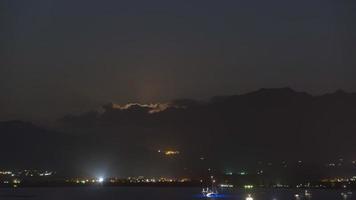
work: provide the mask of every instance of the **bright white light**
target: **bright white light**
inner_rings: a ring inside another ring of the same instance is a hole
[[[248,195],[246,198],[246,200],[253,200],[252,196],[249,194]]]
[[[101,184],[104,180],[104,178],[100,177],[98,179],[99,184],[100,182]]]

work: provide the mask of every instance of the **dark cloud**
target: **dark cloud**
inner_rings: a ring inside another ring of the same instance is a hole
[[[87,110],[109,101],[123,103],[132,101],[141,103],[165,101],[172,99],[189,97],[203,99],[216,94],[233,94],[237,92],[244,92],[263,87],[283,87],[287,85],[314,93],[322,93],[340,88],[350,91],[355,91],[355,50],[354,1],[318,0],[312,2],[308,0],[287,3],[281,0],[229,1],[219,2],[211,0],[199,1],[169,1],[156,0],[148,2],[140,0],[130,1],[86,1],[41,0],[26,2],[14,0],[4,0],[1,4],[0,61],[0,97],[1,119],[36,119],[44,120],[53,119],[66,113]]]

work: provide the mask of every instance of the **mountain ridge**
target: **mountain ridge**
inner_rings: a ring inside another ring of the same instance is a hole
[[[297,92],[289,88],[280,89],[263,89],[245,94],[214,98],[210,101],[204,102],[186,99],[176,101],[176,105],[172,104],[168,107],[157,112],[149,112],[151,108],[158,108],[156,104],[143,105],[139,104],[130,104],[130,106],[107,106],[103,111],[91,111],[77,115],[69,115],[59,120],[57,126],[52,129],[44,129],[22,121],[0,122],[0,134],[9,138],[0,142],[3,154],[15,144],[16,150],[14,155],[20,158],[23,151],[30,154],[29,158],[36,158],[35,154],[45,150],[47,159],[61,160],[65,163],[71,163],[75,160],[85,163],[86,159],[99,159],[112,160],[128,167],[129,163],[146,162],[155,172],[156,165],[166,165],[154,154],[159,149],[175,148],[188,155],[182,165],[198,165],[196,158],[209,155],[210,159],[217,161],[211,165],[238,166],[242,163],[251,163],[257,160],[276,160],[280,159],[300,160],[319,163],[341,156],[353,159],[356,148],[354,144],[356,128],[356,94],[339,91],[329,94],[315,96],[302,92]],[[130,171],[134,169],[122,167],[122,171]],[[135,170],[144,170],[137,164]],[[27,141],[16,142],[21,137]],[[51,155],[56,155],[57,159],[53,159]],[[37,144],[34,149],[33,144]]]

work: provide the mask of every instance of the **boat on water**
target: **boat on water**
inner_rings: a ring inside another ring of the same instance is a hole
[[[218,196],[218,192],[215,186],[214,185],[215,181],[213,176],[209,177],[211,178],[211,188],[207,187],[208,188],[203,188],[202,190],[202,194],[204,197],[213,198],[211,197],[216,197]]]
[[[215,197],[219,194],[218,193],[216,190],[213,190],[207,187],[206,189],[203,188],[202,192],[203,196],[208,197]]]
[[[304,194],[303,193],[301,194],[296,194],[294,195],[296,199],[311,199],[312,195],[312,193],[307,190],[306,191],[305,189]]]
[[[343,198],[343,199],[347,199],[352,196],[352,192],[348,191],[350,192],[342,192],[341,195]]]
[[[304,196],[307,198],[311,198],[312,194],[307,190],[304,191]]]

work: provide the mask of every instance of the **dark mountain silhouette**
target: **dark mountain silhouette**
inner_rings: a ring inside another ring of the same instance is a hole
[[[17,121],[6,121],[4,122],[0,122],[0,155],[2,159],[1,168],[16,169],[22,169],[26,168],[35,169],[43,169],[45,168],[52,169],[61,164],[65,159],[67,148],[71,142],[72,137],[66,136],[55,131],[51,131],[37,126],[29,122]]]
[[[313,96],[303,92],[297,92],[289,88],[279,88],[275,89],[262,89],[250,93],[239,95],[213,97],[209,102],[203,102],[186,99],[173,101],[166,104],[152,104],[148,105],[134,104],[123,106],[116,105],[111,103],[104,106],[102,111],[92,111],[76,115],[68,115],[59,120],[57,130],[50,132],[27,123],[17,122],[4,122],[0,123],[1,136],[6,138],[5,148],[12,148],[11,144],[15,143],[16,148],[13,153],[20,159],[23,151],[36,155],[42,151],[46,157],[50,157],[48,149],[52,149],[53,154],[66,155],[72,158],[79,159],[78,162],[103,160],[111,166],[120,166],[120,172],[128,174],[143,171],[153,174],[158,174],[164,168],[179,170],[185,167],[195,169],[202,165],[199,157],[207,157],[207,164],[222,170],[226,168],[241,168],[251,166],[259,161],[272,162],[303,160],[304,163],[316,164],[324,163],[342,156],[346,159],[354,158],[356,135],[356,94],[340,91],[319,96]],[[178,149],[181,153],[178,164],[163,159],[156,153],[158,149]],[[58,142],[67,144],[67,155],[62,147]],[[65,156],[58,156],[69,164]],[[14,160],[8,157],[4,158]]]

